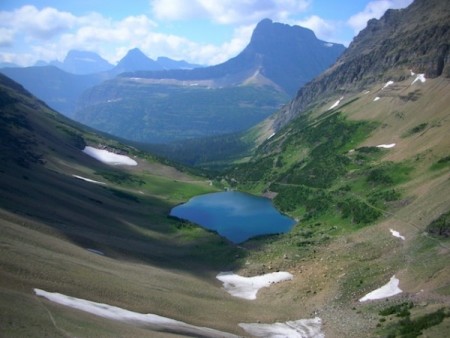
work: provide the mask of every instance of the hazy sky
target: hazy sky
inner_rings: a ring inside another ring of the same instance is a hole
[[[160,55],[206,65],[221,63],[238,54],[248,43],[254,27],[260,20],[267,18],[292,25],[296,24],[312,29],[318,38],[326,41],[341,43],[348,45],[356,34],[366,26],[366,22],[371,18],[378,18],[389,8],[402,8],[408,6],[413,0],[353,0],[349,1],[327,0],[127,0],[37,0],[33,1],[19,0],[0,0],[0,62],[12,62],[23,66],[32,65],[38,60],[63,60],[69,50],[73,49],[94,51],[113,64],[125,55],[128,50],[137,47],[154,60]]]

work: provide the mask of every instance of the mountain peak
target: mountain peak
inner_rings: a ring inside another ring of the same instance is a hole
[[[149,59],[140,49],[136,47],[137,48],[130,49],[127,53],[125,57],[132,57],[130,56],[137,57],[142,57],[148,59]]]
[[[289,93],[293,94],[301,87],[333,63],[341,54],[346,49],[342,44],[330,44],[317,38],[312,30],[299,26],[291,26],[287,24],[275,22],[269,19],[264,19],[258,23],[254,31],[249,44],[242,53],[248,58],[261,58],[262,75],[277,83]],[[285,69],[289,69],[289,75],[280,71],[280,64],[284,65]]]
[[[90,74],[109,70],[113,67],[111,64],[96,53],[91,51],[75,50],[70,50],[67,54],[63,62],[55,61],[50,62],[50,65],[54,65],[59,68],[67,72],[74,74]]]
[[[127,54],[122,58],[114,69],[114,73],[128,72],[145,70],[146,71],[161,70],[164,68],[152,59],[148,57],[138,48],[134,48],[129,50]]]
[[[309,42],[317,39],[313,31],[307,28],[295,25],[290,27],[290,25],[277,22],[274,22],[270,19],[264,19],[258,23],[252,35],[251,42],[255,43],[259,41],[263,41],[264,43],[271,42],[279,42],[279,44],[291,39],[307,41]]]
[[[67,61],[73,59],[82,59],[101,60],[105,60],[96,53],[91,51],[75,50],[70,50],[67,54],[64,61],[66,62]]]

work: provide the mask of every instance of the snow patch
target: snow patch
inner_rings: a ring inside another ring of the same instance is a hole
[[[411,76],[414,76],[415,74],[415,72],[413,72],[412,68],[410,71]]]
[[[252,335],[258,337],[265,337],[274,338],[279,337],[302,338],[325,338],[324,334],[321,330],[322,322],[318,316],[312,319],[304,319],[282,323],[267,324],[251,323],[240,323],[239,326],[243,328],[247,332]]]
[[[374,300],[381,299],[393,296],[398,294],[402,292],[402,290],[398,287],[399,283],[399,279],[397,279],[394,274],[394,276],[392,276],[389,282],[383,286],[367,294],[358,301],[363,302],[369,300]]]
[[[345,97],[342,96],[341,98],[336,101],[333,105],[328,108],[328,110],[330,110],[336,107],[340,104],[341,100]]]
[[[240,276],[231,272],[221,272],[215,277],[223,282],[224,289],[233,296],[246,299],[252,300],[256,299],[257,292],[262,288],[268,287],[272,284],[293,279],[293,275],[287,272],[275,272],[253,277],[246,277]]]
[[[327,47],[331,47],[335,44],[328,42],[323,44],[325,45],[323,46]]]
[[[378,97],[375,97],[373,101],[377,101],[380,100],[380,97],[376,96]]]
[[[104,256],[104,253],[101,251],[94,249],[89,248],[86,250],[95,254]]]
[[[106,304],[94,302],[78,298],[68,296],[58,293],[53,293],[38,289],[34,289],[35,294],[45,298],[50,301],[98,316],[109,319],[132,323],[139,323],[152,326],[155,330],[174,332],[184,334],[191,336],[226,337],[237,337],[237,336],[224,332],[208,328],[191,325],[183,322],[160,316],[152,314],[142,314]]]
[[[384,89],[393,84],[394,84],[394,81],[390,81],[386,82],[386,83],[383,87],[382,89]]]
[[[401,238],[399,239],[405,240],[405,237],[401,235],[398,231],[391,229],[389,229],[391,233],[394,237]]]
[[[411,84],[412,85],[417,82],[419,81],[423,83],[426,81],[425,74],[417,74],[416,78],[415,79]]]
[[[371,92],[368,90],[366,90],[362,93],[365,95]]]
[[[129,157],[125,155],[116,154],[104,149],[98,149],[90,146],[86,146],[83,151],[86,154],[104,163],[112,165],[123,165],[136,166],[137,162]]]
[[[375,146],[378,148],[383,148],[387,149],[395,147],[396,143],[391,143],[393,144],[382,144]]]
[[[105,185],[106,183],[98,181],[97,181],[90,179],[77,175],[71,175],[74,177],[81,180],[92,183],[97,184]]]
[[[275,136],[276,133],[274,132],[266,139],[268,140],[272,138],[274,136]]]

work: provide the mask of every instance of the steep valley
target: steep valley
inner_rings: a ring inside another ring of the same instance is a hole
[[[243,133],[185,143],[196,155],[190,159],[181,141],[171,152],[198,166],[194,169],[151,154],[139,145],[90,129],[55,112],[12,80],[0,74],[0,335],[9,337],[60,336],[102,337],[257,336],[245,329],[247,323],[263,336],[281,327],[300,337],[447,337],[450,330],[450,80],[448,70],[448,30],[435,27],[448,27],[448,4],[439,1],[417,0],[408,8],[391,12],[367,26],[332,67],[300,89],[294,99],[264,121]],[[192,197],[229,188],[268,197],[279,210],[297,221],[290,233],[255,237],[237,246],[199,226],[167,216],[172,208]],[[288,273],[293,276],[260,289],[255,300],[240,298],[229,293],[230,288],[240,288],[236,281],[224,285],[216,277],[227,270],[248,278],[275,273]],[[133,311],[126,320],[113,320],[51,301],[37,294],[36,289],[73,301],[82,300],[96,302],[99,315],[114,305],[116,314],[124,310]],[[401,36],[422,36],[431,26],[436,33],[419,53],[400,53],[398,58],[368,60],[374,55],[385,55],[388,44],[393,52],[403,51]],[[104,163],[86,154],[86,146],[129,162]],[[168,327],[138,320],[135,313],[161,316]],[[126,76],[113,82],[116,86],[122,80],[129,93],[140,88]],[[93,101],[105,98],[101,85],[91,92]],[[213,158],[194,149],[220,150]],[[435,72],[438,60],[442,60],[442,72]],[[427,16],[415,25],[418,16],[426,11]],[[215,171],[201,169],[204,164],[212,165]],[[173,319],[190,325],[171,325]],[[360,69],[359,78],[350,70]]]
[[[312,187],[315,192],[321,191],[335,203],[322,213],[300,203],[288,212],[301,220],[291,233],[253,239],[237,247],[198,227],[166,218],[171,206],[192,196],[217,189],[204,178],[191,176],[160,164],[144,153],[74,126],[29,97],[17,97],[17,88],[3,90],[2,96],[4,121],[15,121],[11,133],[21,132],[25,153],[11,152],[11,142],[2,151],[2,209],[1,302],[2,326],[9,336],[59,335],[104,336],[171,336],[178,333],[157,332],[148,327],[98,318],[45,301],[33,295],[33,287],[116,306],[142,313],[153,313],[197,325],[246,336],[238,324],[244,322],[274,323],[318,316],[322,319],[324,336],[360,337],[363,330],[369,336],[386,335],[402,328],[399,317],[379,315],[394,306],[412,302],[411,319],[438,314],[441,307],[448,308],[449,240],[427,232],[428,225],[448,210],[450,191],[448,171],[448,97],[449,79],[440,78],[412,85],[412,78],[379,91],[385,84],[380,83],[353,97],[344,98],[333,110],[334,98],[266,141],[250,164],[255,168],[270,168],[258,182],[230,178],[240,172],[238,167],[227,176],[243,190],[267,194],[266,187],[293,187],[298,183],[286,181],[285,173],[296,162],[288,157],[304,158],[303,165],[308,166],[308,155],[325,143],[349,159],[344,172],[324,187]],[[279,270],[293,273],[293,280],[262,289],[254,301],[240,300],[225,293],[215,278],[216,273],[230,269],[248,277]],[[85,144],[102,145],[132,156],[138,163],[137,167],[110,167],[85,156],[80,150]],[[402,294],[387,301],[358,302],[359,298],[387,282],[392,275],[399,277]],[[357,219],[357,213],[346,217],[338,204],[352,196],[364,204],[364,216],[371,210],[380,210],[375,219]],[[395,175],[384,171],[394,181],[376,182],[382,175],[367,181],[373,171],[389,164]],[[444,314],[443,321],[425,330],[437,338],[448,329],[449,321]],[[342,133],[316,134],[308,129],[341,127]],[[357,137],[336,139],[355,124],[363,128],[364,133],[351,128]],[[103,186],[73,178],[73,173],[107,184]],[[401,195],[382,194],[372,201],[373,193],[393,190]],[[298,142],[305,137],[308,141],[290,149],[289,142]],[[275,164],[283,148],[283,166]],[[277,204],[286,192],[280,191],[273,201]],[[384,149],[373,146],[393,143],[395,147]],[[397,230],[405,240],[393,236],[389,229]],[[272,158],[271,167],[258,162]],[[405,100],[413,92],[418,99]]]

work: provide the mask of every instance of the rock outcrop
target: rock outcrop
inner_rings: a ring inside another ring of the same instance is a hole
[[[417,73],[425,73],[426,77],[431,78],[441,76],[450,77],[450,20],[450,5],[449,1],[433,0],[417,0],[407,8],[396,10],[388,10],[379,20],[373,19],[368,22],[367,27],[358,34],[347,49],[333,66],[299,90],[294,100],[272,118],[272,129],[278,130],[293,118],[307,109],[310,105],[319,103],[329,95],[340,95],[361,90],[374,83],[390,80],[399,81],[410,75],[411,70]]]

